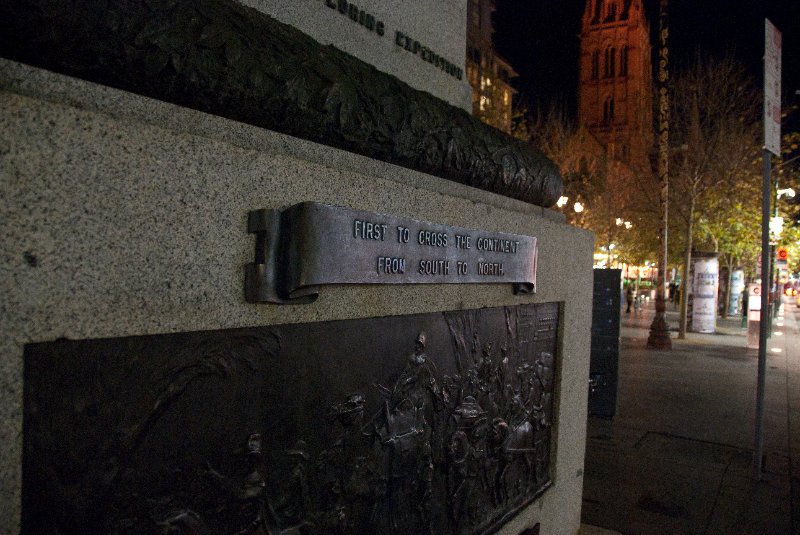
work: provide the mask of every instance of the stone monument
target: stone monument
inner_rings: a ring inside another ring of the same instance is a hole
[[[549,210],[561,191],[557,168],[542,155],[470,117],[463,73],[466,9],[463,0],[406,2],[299,0],[288,7],[270,0],[222,0],[130,2],[27,0],[0,7],[0,201],[3,211],[0,430],[0,532],[217,533],[518,532],[574,533],[579,526],[588,375],[592,237]]]

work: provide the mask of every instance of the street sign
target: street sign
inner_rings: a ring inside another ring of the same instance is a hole
[[[779,260],[784,260],[784,261],[788,260],[788,249],[784,248],[785,247],[781,247],[776,250],[776,259]]]
[[[769,20],[765,18],[765,45],[764,68],[764,148],[776,155],[780,155],[781,85],[781,61],[782,37],[780,32]]]

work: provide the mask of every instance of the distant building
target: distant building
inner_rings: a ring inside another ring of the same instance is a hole
[[[509,63],[495,51],[492,42],[493,27],[492,14],[495,10],[495,0],[468,0],[466,74],[472,89],[473,114],[485,122],[507,133],[511,133],[512,115],[512,99],[516,91],[510,84],[510,80],[518,75]]]
[[[650,171],[649,154],[653,146],[652,91],[651,45],[648,26],[641,0],[587,0],[580,37],[579,120],[605,149],[609,160],[628,168],[635,174]]]

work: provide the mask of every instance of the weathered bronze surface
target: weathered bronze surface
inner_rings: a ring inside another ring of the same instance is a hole
[[[529,293],[535,290],[537,259],[537,241],[535,237],[441,225],[412,219],[310,202],[305,202],[284,210],[256,210],[249,213],[248,230],[256,235],[255,262],[246,266],[246,298],[250,302],[295,303],[309,302],[316,299],[319,285],[336,284],[508,283],[513,283],[516,293]]]
[[[0,3],[0,56],[56,71],[387,161],[542,206],[553,206],[562,192],[562,181],[557,167],[541,153],[427,93],[419,91],[330,46],[323,46],[295,29],[231,0],[155,0],[143,1],[71,0],[17,0]]]
[[[172,534],[489,533],[550,485],[551,431],[559,307],[556,303],[419,315],[85,341],[58,341],[28,345],[25,351],[23,498],[23,534]]]

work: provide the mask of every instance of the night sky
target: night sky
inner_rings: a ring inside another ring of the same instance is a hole
[[[495,25],[495,46],[498,52],[508,59],[520,76],[514,83],[531,108],[546,110],[552,103],[561,104],[573,115],[577,106],[579,35],[585,0],[496,0]],[[800,0],[671,0],[669,4],[671,38],[670,45],[671,69],[677,68],[699,48],[718,57],[730,52],[748,67],[756,83],[762,84],[763,18],[768,17],[783,34],[783,102],[791,101],[795,91],[800,89]],[[651,42],[657,33],[658,0],[643,0],[651,28]]]

